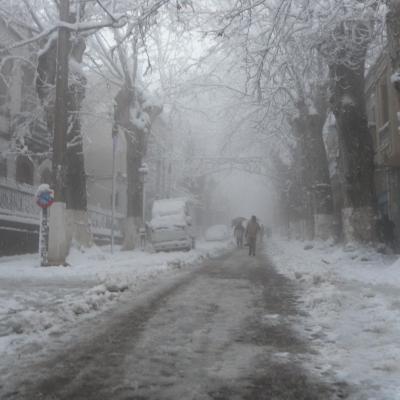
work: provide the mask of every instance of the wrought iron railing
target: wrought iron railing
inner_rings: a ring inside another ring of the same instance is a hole
[[[39,208],[34,201],[34,196],[35,190],[31,185],[19,184],[13,181],[2,178],[0,178],[0,210],[1,218],[15,222],[35,224],[39,223],[40,212]]]
[[[11,180],[0,178],[0,221],[7,221],[24,224],[38,225],[40,221],[40,209],[35,203],[34,198],[35,188],[29,185],[23,184],[19,184]],[[92,233],[96,236],[108,237],[111,233],[112,219],[111,210],[105,210],[99,207],[89,205],[88,210]],[[122,238],[122,223],[124,216],[116,212],[114,222],[114,229],[116,238]]]
[[[112,220],[112,214],[110,210],[105,210],[99,207],[93,206],[89,206],[88,209],[91,226],[92,233],[95,235],[104,236],[108,236],[111,234]],[[116,212],[114,220],[114,231],[116,237],[122,238],[122,231],[121,229],[124,216]]]

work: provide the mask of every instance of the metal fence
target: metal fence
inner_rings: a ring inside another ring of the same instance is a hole
[[[29,185],[23,184],[19,184],[14,181],[0,178],[0,226],[2,221],[7,221],[19,224],[39,225],[40,219],[40,210],[34,200],[35,188]],[[103,239],[108,239],[111,233],[112,219],[111,210],[106,210],[96,206],[89,205],[88,210],[91,227],[91,231],[94,236]],[[114,225],[115,237],[122,240],[122,223],[124,218],[123,214],[115,213]]]
[[[40,212],[39,208],[34,201],[34,196],[35,190],[31,185],[19,184],[13,181],[2,178],[0,181],[0,209],[1,219],[5,219],[9,221],[13,221],[18,223],[35,224],[39,224]]]
[[[111,233],[112,221],[112,215],[111,210],[105,210],[99,207],[89,205],[88,209],[89,217],[90,221],[92,234],[96,236],[103,237],[109,237]],[[124,217],[122,214],[116,213],[114,220],[114,227],[115,237],[118,239],[122,239],[122,225]]]

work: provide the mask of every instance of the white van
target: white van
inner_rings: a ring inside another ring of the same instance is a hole
[[[152,220],[150,221],[151,237],[151,241],[155,251],[191,250],[195,246],[194,230],[192,224],[192,218],[190,212],[190,205],[188,200],[184,198],[173,198],[171,199],[162,199],[154,201],[152,211]]]

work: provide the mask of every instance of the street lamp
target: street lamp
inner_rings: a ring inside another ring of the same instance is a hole
[[[146,194],[145,189],[146,177],[149,171],[148,167],[146,163],[142,163],[141,167],[139,169],[139,173],[140,181],[142,185],[142,227],[140,231],[141,243],[143,248],[144,248],[146,239],[145,210],[146,204]]]

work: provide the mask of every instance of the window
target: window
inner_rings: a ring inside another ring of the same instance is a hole
[[[31,66],[23,65],[22,68],[22,88],[21,88],[23,95],[21,101],[21,111],[27,111],[32,110],[36,102],[36,95],[34,82],[35,80],[35,70]]]
[[[389,95],[388,88],[386,80],[386,77],[384,77],[381,82],[380,87],[380,102],[381,114],[380,112],[381,119],[380,123],[381,122],[380,126],[382,126],[386,124],[389,120]]]
[[[370,125],[371,125],[375,126],[376,124],[376,112],[375,105],[372,105],[370,108],[369,116],[370,118]]]
[[[12,71],[12,62],[11,60],[7,60],[2,67],[0,77],[0,106],[6,106],[9,100],[9,91],[8,86],[9,82],[7,81],[10,77],[10,75]]]
[[[33,170],[34,170],[32,162],[26,157],[24,156],[20,156],[17,158],[16,173],[16,181],[19,183],[23,183],[31,185],[33,185]]]
[[[117,190],[115,193],[115,207],[117,208],[119,205],[119,193]],[[110,197],[111,207],[112,205],[112,193]]]
[[[0,155],[0,177],[2,177],[6,178],[7,176],[7,159]]]
[[[41,181],[42,185],[43,183],[51,185],[52,178],[52,174],[49,168],[45,168],[42,173],[41,176]]]

